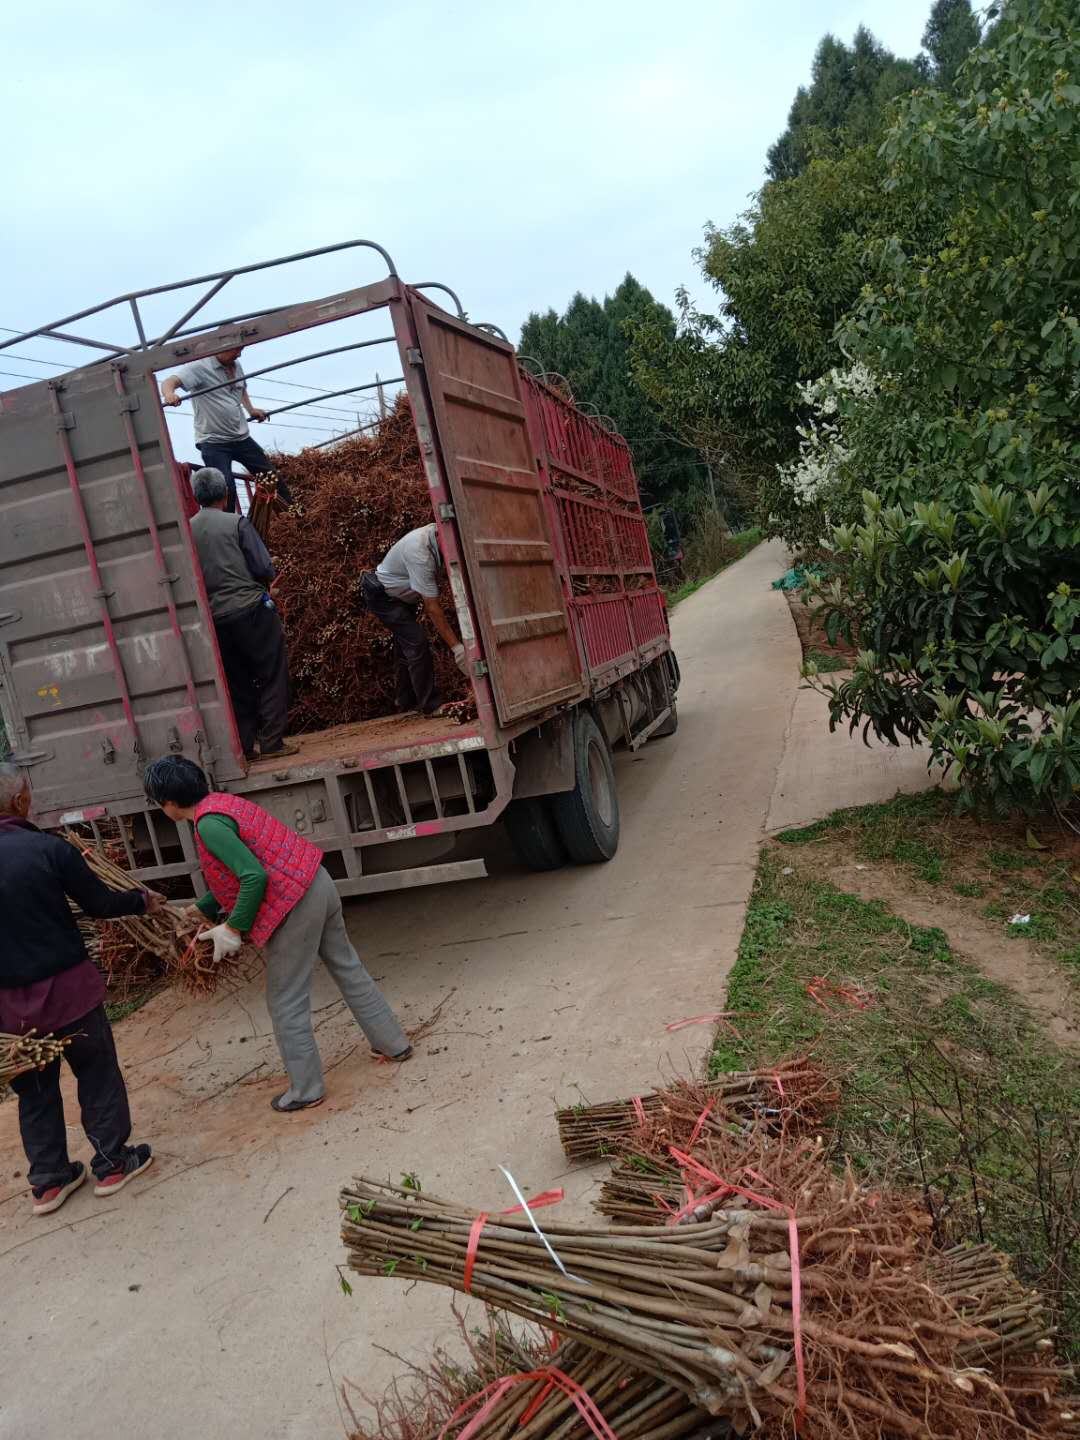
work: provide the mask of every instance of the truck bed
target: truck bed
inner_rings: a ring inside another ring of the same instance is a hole
[[[436,745],[442,742],[459,742],[467,736],[483,734],[477,721],[459,725],[447,719],[414,714],[400,715],[396,714],[291,737],[302,747],[297,755],[256,761],[249,768],[249,775],[266,774],[284,768],[315,765],[357,757],[363,765],[365,758],[419,746]]]

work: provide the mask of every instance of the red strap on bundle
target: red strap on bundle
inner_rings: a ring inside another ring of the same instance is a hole
[[[687,1148],[692,1149],[700,1135],[701,1131],[708,1116],[715,1105],[717,1097],[713,1097],[707,1104],[699,1116],[691,1134]]]
[[[481,1233],[490,1216],[490,1212],[479,1212],[473,1221],[470,1231],[464,1268],[463,1287],[465,1293],[471,1293],[471,1282]],[[527,1202],[529,1209],[535,1209],[558,1203],[564,1198],[564,1190],[560,1188],[544,1192]],[[524,1207],[520,1204],[497,1213],[505,1215],[510,1215],[524,1211]]]
[[[671,1218],[666,1222],[667,1226],[674,1226],[684,1217],[693,1211],[700,1204],[708,1204],[731,1193],[731,1187],[725,1185],[720,1189],[711,1191],[701,1196],[697,1196],[688,1184],[687,1189],[688,1200],[680,1210],[671,1214]]]
[[[764,1208],[779,1211],[787,1215],[791,1264],[792,1321],[797,1383],[797,1408],[800,1413],[805,1410],[806,1397],[805,1359],[802,1341],[801,1314],[801,1276],[798,1226],[795,1209],[771,1198],[727,1182],[692,1158],[674,1147],[669,1147],[670,1153],[681,1166],[726,1189],[742,1195]]]
[[[632,1097],[632,1102],[639,1125],[643,1130],[647,1125],[647,1119],[641,1097],[637,1095]]]
[[[540,1403],[546,1398],[552,1388],[557,1388],[571,1400],[597,1440],[618,1440],[589,1395],[579,1383],[556,1367],[550,1366],[528,1372],[523,1372],[492,1382],[462,1404],[445,1424],[439,1434],[439,1440],[443,1440],[456,1423],[479,1404],[481,1408],[459,1435],[458,1440],[470,1440],[509,1390],[519,1384],[543,1380],[547,1382],[541,1393]],[[526,1412],[526,1416],[531,1416],[539,1406],[533,1401]]]
[[[782,1081],[778,1072],[774,1072],[772,1077],[776,1086],[779,1095],[781,1099],[785,1098],[785,1093]]]

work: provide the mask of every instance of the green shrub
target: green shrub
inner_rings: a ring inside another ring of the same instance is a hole
[[[931,90],[908,99],[883,148],[893,192],[950,206],[951,218],[944,246],[926,254],[906,254],[896,241],[880,247],[880,278],[845,327],[844,350],[879,378],[875,390],[852,403],[840,426],[844,473],[859,501],[857,518],[832,529],[837,575],[822,588],[827,631],[860,635],[861,650],[850,679],[829,688],[832,721],[872,731],[889,742],[926,741],[935,764],[952,768],[966,802],[987,798],[999,808],[1069,803],[1080,786],[1080,435],[1076,419],[1080,366],[1080,330],[1075,301],[1080,255],[1080,38],[1068,0],[1009,0],[990,42],[972,54],[957,98]]]

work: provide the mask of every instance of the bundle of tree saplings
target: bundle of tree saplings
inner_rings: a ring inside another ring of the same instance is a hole
[[[65,1047],[70,1043],[71,1036],[57,1038],[50,1034],[39,1036],[33,1029],[22,1035],[0,1033],[0,1087],[4,1087],[13,1079],[22,1074],[41,1069],[61,1056]]]
[[[556,1118],[561,1143],[570,1161],[589,1161],[618,1154],[625,1145],[633,1145],[643,1135],[684,1146],[698,1126],[711,1131],[727,1128],[733,1120],[754,1122],[763,1117],[779,1124],[799,1123],[809,1128],[820,1123],[839,1100],[836,1086],[813,1061],[803,1058],[786,1061],[772,1067],[724,1074],[703,1083],[678,1079],[662,1089],[634,1098],[557,1109]]]
[[[276,473],[289,484],[295,501],[287,513],[273,516],[267,541],[278,571],[274,592],[287,637],[293,695],[289,727],[295,732],[318,730],[395,713],[395,666],[391,634],[362,606],[361,575],[376,568],[389,548],[409,530],[433,522],[432,504],[408,401],[404,396],[373,430],[328,446],[272,456]],[[472,714],[470,689],[445,645],[433,638],[432,648],[439,687],[445,701],[456,702],[455,719]],[[447,593],[443,600],[451,617],[454,610]]]
[[[1052,1440],[1080,1434],[1080,1421],[1063,1396],[1071,1373],[1054,1358],[1051,1334],[1038,1299],[1019,1292],[1007,1268],[943,1276],[932,1248],[930,1219],[920,1196],[886,1189],[874,1191],[830,1170],[820,1144],[805,1136],[792,1139],[757,1126],[750,1134],[702,1137],[691,1155],[673,1154],[685,1173],[687,1224],[601,1228],[563,1223],[551,1207],[535,1215],[542,1237],[525,1214],[486,1214],[409,1189],[359,1177],[340,1194],[348,1264],[359,1273],[441,1285],[493,1304],[682,1391],[693,1405],[729,1421],[736,1431],[819,1440],[918,1437],[922,1440]],[[1023,1342],[1003,1344],[1000,1314],[1018,1302],[1027,1308]],[[709,1201],[706,1219],[691,1219],[701,1199]]]
[[[173,980],[198,993],[212,993],[223,980],[241,979],[254,964],[254,953],[249,946],[215,964],[210,945],[196,940],[204,923],[183,910],[167,905],[154,913],[95,921],[98,937],[95,958],[106,978],[112,1000],[122,1002],[162,978]],[[121,845],[100,846],[69,829],[64,837],[77,847],[96,876],[112,890],[127,891],[139,884],[119,862],[123,855]]]
[[[552,1348],[549,1337],[533,1327],[516,1334],[509,1317],[488,1308],[485,1326],[469,1331],[457,1316],[469,1359],[464,1365],[440,1347],[430,1362],[395,1380],[383,1398],[368,1402],[373,1418],[363,1422],[352,1413],[353,1440],[456,1440],[467,1431],[471,1440],[585,1440],[596,1433],[583,1414],[598,1415],[618,1440],[720,1440],[731,1433],[727,1425],[694,1406],[680,1389],[663,1384],[590,1346],[571,1341]]]

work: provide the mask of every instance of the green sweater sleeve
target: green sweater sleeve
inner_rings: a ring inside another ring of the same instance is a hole
[[[241,840],[236,822],[229,817],[210,813],[201,817],[197,823],[198,835],[207,850],[236,876],[241,884],[233,910],[226,923],[235,930],[245,934],[251,927],[267,888],[267,874],[255,856]],[[218,908],[212,896],[207,894],[198,903],[199,908],[210,918],[217,918]]]

